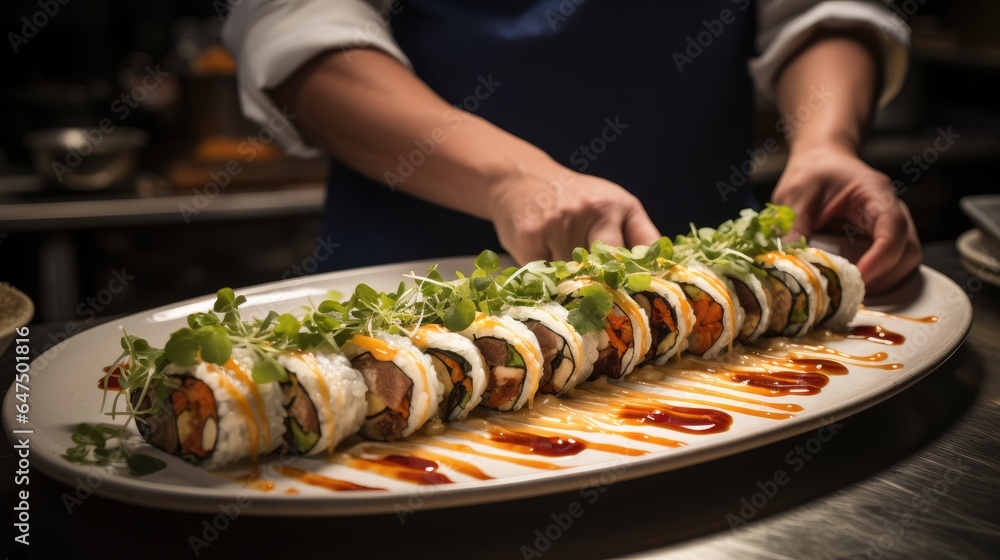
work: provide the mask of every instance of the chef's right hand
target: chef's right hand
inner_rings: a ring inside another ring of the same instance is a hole
[[[651,244],[662,236],[637,198],[620,186],[608,180],[575,172],[563,167],[555,165],[541,172],[521,171],[491,184],[487,196],[493,223],[503,248],[520,264],[536,260],[569,260],[575,247],[589,247],[597,239],[608,245],[630,247],[640,244]]]

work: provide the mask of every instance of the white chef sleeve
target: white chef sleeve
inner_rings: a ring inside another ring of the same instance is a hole
[[[773,98],[775,76],[783,65],[803,44],[817,27],[832,29],[874,29],[881,41],[883,76],[882,90],[879,96],[879,108],[885,105],[900,91],[906,71],[910,30],[905,21],[879,2],[847,1],[782,0],[758,0],[758,24],[757,47],[761,54],[750,62],[750,71],[756,85],[767,97]]]
[[[376,48],[394,57],[409,68],[410,63],[392,36],[386,17],[401,5],[390,0],[243,0],[234,4],[223,26],[223,42],[236,59],[240,103],[245,116],[264,126],[272,127],[278,141],[289,154],[301,157],[317,156],[321,151],[306,144],[294,126],[276,126],[271,121],[281,118],[282,112],[264,91],[277,86],[304,64],[317,55],[327,50],[362,48]]]

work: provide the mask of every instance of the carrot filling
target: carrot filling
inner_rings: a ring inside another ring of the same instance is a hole
[[[182,386],[170,394],[170,402],[176,422],[178,448],[175,452],[181,456],[192,456],[203,460],[211,454],[216,442],[218,418],[214,396],[207,384],[193,377],[185,376]]]
[[[688,351],[697,355],[705,354],[718,340],[722,336],[724,328],[723,322],[724,310],[720,304],[710,297],[708,293],[691,284],[682,284],[682,288],[691,303],[696,320],[692,332],[689,336],[689,346]]]
[[[595,363],[592,378],[601,375],[605,375],[616,379],[621,377],[623,372],[623,358],[634,344],[634,335],[631,320],[616,304],[611,312],[605,318],[604,332],[608,340],[607,347],[599,349],[598,359]]]
[[[459,355],[443,349],[432,348],[427,350],[427,354],[431,357],[435,370],[445,389],[439,411],[443,419],[451,419],[467,407],[472,397],[473,391],[473,380],[467,375],[471,370],[471,364]]]

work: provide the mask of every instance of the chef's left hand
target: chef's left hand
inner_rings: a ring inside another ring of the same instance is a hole
[[[912,218],[906,204],[896,196],[889,177],[869,167],[851,149],[833,144],[794,148],[772,196],[773,202],[790,206],[797,212],[797,218],[792,234],[796,240],[801,234],[809,238],[816,232],[827,231],[845,235],[852,245],[860,239],[871,240],[871,245],[857,262],[868,291],[874,293],[882,292],[894,286],[914,270],[922,261],[922,250]]]

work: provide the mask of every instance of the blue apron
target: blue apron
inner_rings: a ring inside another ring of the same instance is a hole
[[[468,111],[533,144],[570,169],[606,178],[628,189],[641,200],[655,225],[667,236],[687,231],[689,222],[710,226],[736,215],[741,208],[757,205],[749,186],[734,171],[746,166],[751,139],[752,88],[747,69],[755,33],[755,7],[752,0],[713,0],[694,2],[583,0],[418,0],[395,5],[390,22],[396,39],[413,64],[416,74],[449,103]],[[491,224],[417,199],[364,178],[339,162],[331,163],[322,237],[340,245],[322,267],[332,270],[382,263],[478,253],[486,247],[501,251]],[[526,203],[526,217],[533,203],[545,203],[545,195]]]

